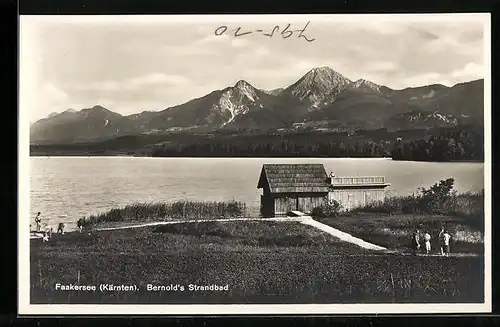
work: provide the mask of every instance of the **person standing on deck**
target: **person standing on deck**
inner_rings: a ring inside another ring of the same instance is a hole
[[[426,254],[428,255],[430,253],[431,249],[431,242],[430,244],[431,237],[427,230],[426,233],[424,235],[425,246]]]
[[[451,236],[446,230],[445,233],[443,235],[443,243],[444,251],[443,255],[448,256],[449,256],[450,251],[450,247],[449,243],[451,238]]]
[[[41,214],[41,212],[38,212],[36,218],[35,216],[35,221],[37,230],[35,231],[40,232],[41,230],[41,223],[42,221],[40,216]]]
[[[414,255],[418,255],[417,254],[420,248],[420,238],[419,231],[417,228],[414,233],[412,238],[413,244]]]

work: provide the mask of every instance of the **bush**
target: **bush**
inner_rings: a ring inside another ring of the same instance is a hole
[[[326,205],[321,206],[313,208],[311,215],[316,218],[334,217],[338,215],[340,212],[342,207],[340,203],[336,200],[332,200]]]

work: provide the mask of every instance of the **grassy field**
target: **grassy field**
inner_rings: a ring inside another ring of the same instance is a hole
[[[439,250],[438,245],[438,235],[443,225],[452,237],[451,239],[450,248],[452,252],[484,254],[483,230],[478,225],[476,219],[471,219],[467,217],[432,215],[417,215],[411,214],[389,215],[369,213],[364,214],[360,213],[347,216],[332,217],[326,218],[319,218],[316,220],[326,224],[372,243],[392,249],[407,252],[411,251],[411,236],[417,227],[422,234],[428,231],[431,236],[431,242],[432,250],[435,254]]]
[[[336,303],[427,302],[483,302],[483,291],[483,261],[483,257],[448,257],[404,256],[371,252],[338,240],[312,227],[295,222],[241,221],[185,223],[153,227],[56,235],[49,243],[31,240],[31,303]],[[139,288],[137,292],[73,292],[55,291],[55,283],[73,283],[98,285],[102,283],[135,285]],[[229,291],[188,291],[188,284],[207,285],[212,284],[229,285]],[[186,286],[185,291],[170,292],[146,291],[146,284]]]

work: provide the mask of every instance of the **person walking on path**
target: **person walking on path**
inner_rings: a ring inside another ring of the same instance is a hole
[[[424,235],[425,246],[426,254],[428,255],[431,251],[431,245],[430,240],[431,242],[431,237],[427,230],[426,233]]]
[[[448,256],[449,256],[450,250],[450,246],[449,241],[450,243],[451,236],[446,230],[443,235],[443,255]]]
[[[414,255],[418,255],[417,254],[420,249],[420,238],[419,231],[420,230],[416,229],[413,235],[412,239]]]
[[[41,212],[38,212],[36,218],[35,216],[35,220],[37,231],[38,232],[42,231],[41,230],[41,221],[42,223],[41,216]]]

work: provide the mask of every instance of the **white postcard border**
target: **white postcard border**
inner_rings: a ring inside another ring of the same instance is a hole
[[[280,304],[196,305],[79,305],[75,304],[65,305],[54,304],[40,305],[30,304],[30,267],[29,254],[30,240],[26,232],[29,228],[30,206],[29,115],[25,109],[27,100],[19,96],[18,189],[18,315],[80,315],[84,314],[157,315],[197,315],[201,314],[218,315],[251,314],[368,314],[402,313],[406,314],[419,313],[491,313],[492,302],[491,295],[491,249],[492,245],[491,232],[491,158],[491,17],[489,13],[479,13],[469,14],[461,13],[459,14],[353,14],[331,15],[210,15],[196,16],[196,21],[226,22],[255,21],[263,22],[296,21],[314,20],[319,21],[325,20],[350,21],[357,19],[376,21],[406,21],[411,20],[440,22],[451,20],[469,19],[484,22],[484,110],[485,155],[484,166],[485,208],[485,229],[484,238],[485,254],[484,303],[467,303],[375,304]],[[124,15],[122,16],[21,16],[19,26],[22,31],[21,22],[26,19],[43,22],[58,20],[70,22],[81,20],[105,22],[128,21],[150,23],[157,21],[163,21],[167,18],[162,15]],[[174,24],[195,18],[191,15],[169,15],[167,19]],[[23,50],[19,48],[21,56]]]

